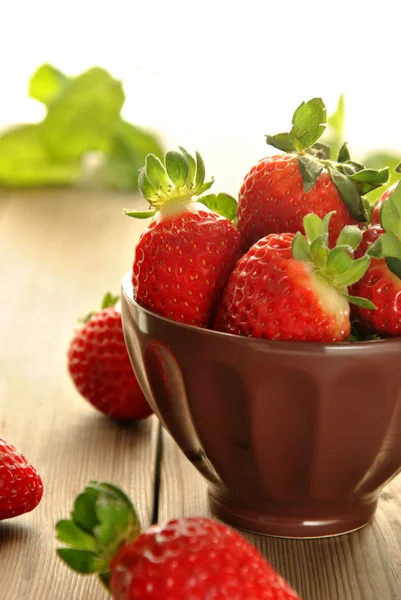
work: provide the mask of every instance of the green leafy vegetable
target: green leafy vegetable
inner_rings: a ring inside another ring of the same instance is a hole
[[[73,185],[81,180],[85,154],[92,151],[100,153],[101,158],[100,181],[107,185],[120,190],[138,190],[138,170],[143,166],[146,156],[151,153],[160,158],[164,155],[161,144],[153,134],[125,121],[120,117],[125,98],[122,84],[103,69],[96,66],[75,77],[68,77],[51,65],[43,64],[33,75],[29,84],[29,95],[46,106],[47,114],[41,123],[15,127],[0,137],[0,186],[16,186]]]
[[[47,106],[49,106],[54,98],[59,95],[69,80],[63,73],[48,63],[39,67],[32,77],[29,84],[29,96],[32,98],[41,102]]]
[[[76,159],[66,159],[56,158],[48,152],[43,140],[42,131],[42,125],[31,124],[17,127],[0,137],[0,186],[15,186],[19,187],[53,185],[57,186],[69,184],[77,179],[80,173],[80,162]]]

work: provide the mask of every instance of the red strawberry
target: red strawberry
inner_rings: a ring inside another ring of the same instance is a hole
[[[357,306],[356,311],[365,329],[382,335],[401,336],[401,183],[398,183],[383,203],[380,216],[383,227],[377,225],[365,230],[358,254],[367,252],[372,258],[370,266],[363,278],[352,286],[352,293],[359,295],[371,301],[377,309],[371,311]]]
[[[235,217],[236,204],[234,199],[224,194],[200,196],[214,181],[204,183],[204,166],[202,158],[196,152],[196,160],[181,147],[181,152],[167,152],[164,165],[153,155],[147,155],[146,164],[139,175],[139,187],[142,194],[154,209],[151,213],[126,212],[130,216],[139,217],[156,215],[141,236],[136,246],[132,279],[135,298],[139,304],[162,316],[189,324],[205,327],[209,325],[227,279],[239,255],[241,247],[240,236],[231,221],[211,210],[218,210],[231,218]],[[193,196],[198,196],[198,202],[193,202]]]
[[[96,408],[103,413],[119,420],[137,420],[147,418],[152,412],[141,390],[132,368],[125,344],[120,311],[116,309],[117,298],[108,293],[104,297],[101,310],[90,314],[84,319],[84,324],[75,334],[69,346],[67,355],[69,372],[76,387],[80,394]]]
[[[329,252],[328,245],[328,229],[330,214],[322,221],[313,213],[304,218],[303,223],[308,239],[299,233],[271,234],[258,241],[238,262],[228,281],[215,322],[215,329],[230,333],[274,340],[294,340],[328,342],[341,341],[350,335],[349,300],[361,303],[360,299],[349,297],[346,287],[364,275],[369,264],[369,258],[364,257],[357,261],[352,260],[352,250],[360,241],[362,234],[357,227],[348,226],[340,233],[337,246]]]
[[[382,205],[390,196],[394,191],[398,185],[398,181],[396,183],[389,187],[382,195],[375,204],[374,207],[371,220],[372,220],[372,225],[380,225],[380,209]]]
[[[25,457],[17,451],[15,447],[8,443],[2,438],[0,438],[0,520],[11,518],[32,511],[39,503],[43,494],[43,484],[40,475],[33,466],[29,464]]]
[[[304,191],[302,176],[297,156],[293,154],[283,154],[265,158],[252,168],[245,178],[239,194],[238,211],[238,228],[244,240],[245,246],[248,247],[269,233],[278,233],[304,231],[302,224],[303,217],[312,212],[323,218],[329,211],[336,211],[332,219],[330,228],[331,242],[335,242],[344,225],[357,223],[349,211],[332,179],[327,171],[322,172],[316,179],[314,186],[308,192]]]
[[[128,498],[117,488],[111,484],[94,482],[90,484],[78,498],[70,521],[59,521],[57,528],[58,539],[71,547],[58,549],[59,556],[72,568],[82,573],[97,572],[104,583],[109,586],[115,600],[203,600],[207,598],[218,600],[299,600],[298,596],[265,560],[259,552],[234,530],[209,518],[183,518],[172,520],[162,526],[154,526],[142,533],[134,508]]]
[[[317,141],[325,129],[326,117],[326,109],[321,99],[316,98],[306,103],[302,103],[294,113],[291,132],[274,136],[266,136],[267,143],[286,152],[263,159],[249,171],[245,178],[239,194],[238,209],[238,229],[247,248],[266,235],[271,233],[304,232],[302,221],[304,216],[313,212],[322,218],[329,212],[335,212],[330,223],[330,246],[334,244],[344,225],[367,221],[367,217],[362,196],[388,180],[388,169],[373,171],[351,160],[346,144],[341,148],[337,162],[330,160],[330,149]]]

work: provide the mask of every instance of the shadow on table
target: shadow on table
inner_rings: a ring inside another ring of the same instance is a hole
[[[7,550],[10,554],[12,551],[13,544],[19,549],[22,544],[28,543],[33,534],[32,527],[15,521],[14,519],[3,521],[0,522],[0,552]]]

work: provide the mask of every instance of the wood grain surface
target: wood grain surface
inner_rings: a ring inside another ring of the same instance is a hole
[[[401,600],[401,475],[383,490],[375,518],[371,524],[352,534],[317,540],[287,540],[242,532],[244,536],[264,554],[278,571],[290,582],[304,600]],[[211,515],[207,500],[207,487],[205,481],[180,451],[168,433],[164,433],[160,478],[159,521],[178,516],[192,516]]]
[[[106,479],[120,484],[133,496],[144,525],[149,524],[153,508],[154,472],[157,423],[153,417],[135,425],[120,425],[95,411],[75,390],[66,372],[66,350],[78,317],[99,306],[103,293],[109,289],[118,293],[123,274],[130,268],[135,240],[145,224],[122,216],[123,206],[130,207],[132,199],[68,191],[37,191],[0,196],[0,258],[2,289],[0,303],[0,435],[20,449],[41,473],[44,484],[44,496],[39,506],[29,514],[0,523],[0,600],[101,600],[108,597],[94,577],[84,578],[74,574],[61,563],[55,553],[54,525],[59,518],[68,516],[74,497],[90,479]]]
[[[179,515],[208,515],[206,483],[164,432],[160,468],[160,488],[156,486],[158,423],[154,417],[136,425],[120,425],[99,414],[77,394],[66,372],[65,354],[77,317],[97,306],[105,290],[117,292],[123,275],[131,266],[135,241],[146,223],[122,217],[122,207],[142,207],[137,198],[72,191],[38,190],[34,192],[0,193],[0,263],[2,287],[0,304],[0,435],[19,448],[43,475],[45,494],[38,508],[29,514],[0,523],[0,600],[102,600],[109,597],[94,578],[74,576],[57,558],[55,551],[54,525],[58,518],[68,516],[74,496],[92,478],[110,479],[125,488],[134,498],[144,526],[151,522],[155,498],[154,493],[158,490],[158,516],[160,521]],[[335,538],[309,541],[287,540],[244,534],[296,588],[304,600],[401,600],[401,480],[400,476],[384,489],[374,523],[356,533]]]

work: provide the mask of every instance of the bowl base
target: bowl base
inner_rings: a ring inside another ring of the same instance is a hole
[[[358,507],[353,511],[335,515],[331,514],[322,515],[317,518],[310,518],[306,515],[290,516],[283,514],[264,513],[259,510],[254,510],[234,504],[221,496],[218,496],[209,489],[208,494],[210,508],[215,517],[237,528],[253,533],[276,537],[302,539],[308,539],[330,537],[350,533],[367,525],[373,518],[377,505],[377,499],[369,504]]]

